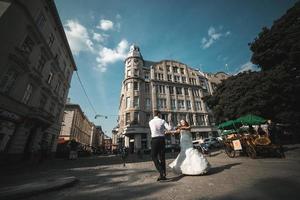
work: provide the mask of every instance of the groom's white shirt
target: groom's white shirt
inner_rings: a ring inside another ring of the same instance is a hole
[[[151,120],[150,120],[149,124],[151,132],[151,137],[161,137],[166,135],[164,133],[165,129],[170,130],[171,130],[171,126],[164,120],[156,116]]]

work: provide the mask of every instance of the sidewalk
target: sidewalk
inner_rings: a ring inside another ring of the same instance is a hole
[[[0,189],[0,199],[3,200],[13,200],[31,196],[45,192],[62,189],[63,188],[69,187],[73,185],[79,181],[77,178],[73,177],[60,177],[62,178],[50,179],[43,179],[32,182],[25,184],[14,186],[7,187],[3,188]]]

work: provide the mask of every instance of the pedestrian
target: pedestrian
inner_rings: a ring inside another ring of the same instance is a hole
[[[78,157],[78,151],[77,153],[78,143],[77,144],[76,140],[72,139],[69,143],[70,152],[69,157],[69,159],[74,160],[72,159],[77,159]]]
[[[166,173],[165,152],[165,130],[171,131],[171,126],[164,120],[160,118],[162,114],[158,111],[154,111],[154,118],[149,122],[149,126],[150,126],[152,140],[151,141],[151,149],[152,159],[154,163],[156,168],[160,175],[157,181],[166,180]]]
[[[265,136],[266,134],[266,132],[262,129],[261,125],[259,125],[257,131],[257,133],[261,136]]]
[[[126,159],[128,155],[128,152],[126,147],[124,147],[120,149],[121,153],[122,163],[123,161],[123,167],[127,166],[126,165]]]

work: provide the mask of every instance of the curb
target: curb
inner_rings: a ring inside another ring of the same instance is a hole
[[[72,186],[80,180],[75,177],[61,177],[63,178],[50,179],[32,182],[16,186],[12,186],[3,188],[0,189],[0,199],[3,200],[14,200],[27,197],[46,192],[50,191],[57,190]]]

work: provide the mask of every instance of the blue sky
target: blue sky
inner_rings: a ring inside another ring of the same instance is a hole
[[[258,34],[263,26],[270,27],[274,21],[284,14],[288,8],[294,5],[295,0],[250,0],[246,1],[240,0],[158,0],[74,0],[55,0],[57,7],[78,68],[78,72],[90,98],[98,114],[108,115],[108,119],[100,118],[94,119],[94,114],[79,84],[77,77],[73,76],[69,96],[72,102],[80,104],[83,110],[90,120],[101,125],[110,136],[112,128],[117,125],[117,118],[121,85],[124,75],[124,68],[123,61],[128,51],[130,44],[134,43],[139,46],[144,59],[156,61],[164,59],[173,59],[187,64],[192,67],[198,68],[205,72],[212,72],[223,71],[233,74],[246,69],[256,69],[250,61],[251,55],[248,45]]]

